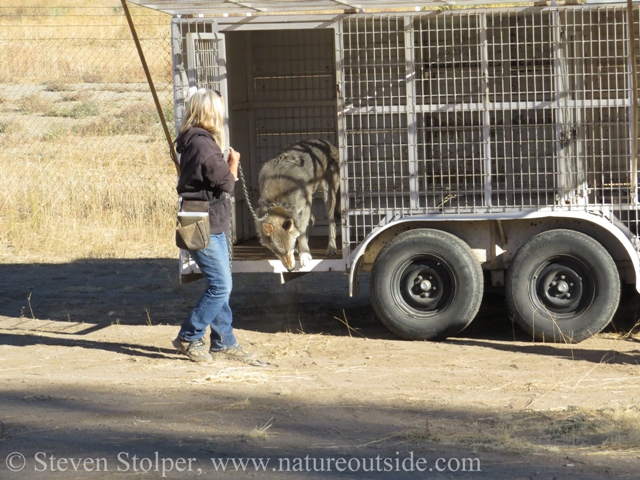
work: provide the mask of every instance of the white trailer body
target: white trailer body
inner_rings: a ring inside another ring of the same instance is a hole
[[[592,316],[611,317],[618,303],[620,283],[634,284],[640,292],[638,193],[637,73],[638,9],[620,5],[556,6],[379,13],[338,12],[323,14],[208,17],[197,14],[220,13],[221,2],[212,2],[211,10],[188,2],[157,2],[156,8],[177,14],[172,21],[176,121],[180,122],[188,89],[194,86],[220,90],[227,101],[231,145],[241,153],[249,198],[238,187],[234,201],[234,272],[262,271],[285,272],[283,265],[255,240],[255,228],[246,203],[257,201],[259,168],[288,144],[301,139],[324,138],[339,146],[341,165],[341,258],[317,256],[305,271],[344,271],[349,273],[351,293],[358,289],[358,273],[372,269],[372,301],[383,322],[400,335],[411,338],[441,338],[465,327],[475,315],[483,287],[468,292],[450,255],[478,265],[465,273],[473,282],[506,286],[507,299],[516,319],[538,339],[579,341],[604,326]],[[311,235],[326,236],[320,200],[313,208],[317,221]],[[198,270],[183,251],[180,272],[187,277]],[[418,249],[395,266],[390,250]],[[531,326],[536,315],[544,316],[551,326]],[[588,259],[604,257],[602,266]],[[317,252],[327,247],[320,237]],[[463,318],[452,326],[450,316]],[[311,8],[315,2],[295,2]]]

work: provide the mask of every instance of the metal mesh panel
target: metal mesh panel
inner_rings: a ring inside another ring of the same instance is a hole
[[[352,248],[377,226],[395,217],[419,213],[485,213],[532,209],[598,211],[632,236],[638,233],[635,199],[637,180],[631,158],[631,76],[626,11],[624,7],[580,7],[423,13],[402,17],[355,17],[344,20],[343,35],[346,147],[348,158],[349,233]]]
[[[561,23],[566,30],[568,75],[571,86],[569,101],[572,112],[573,125],[563,131],[563,142],[575,140],[585,158],[582,170],[588,177],[588,204],[614,206],[631,203],[629,167],[630,141],[629,107],[630,103],[630,76],[626,11],[622,9],[615,10],[572,11],[561,14]]]
[[[479,112],[439,112],[419,114],[416,119],[418,134],[418,158],[420,162],[420,198],[428,207],[451,209],[465,208],[483,204],[483,170],[481,117]]]
[[[395,105],[406,105],[407,100],[406,83],[406,69],[404,27],[404,17],[384,16],[385,17],[354,18],[345,22],[344,29],[344,40],[345,102],[346,106],[383,108]]]
[[[217,41],[213,38],[206,39],[200,38],[194,38],[194,48],[199,54],[195,57],[196,61],[195,63],[196,85],[202,88],[209,88],[215,86],[219,79],[217,56]]]
[[[539,10],[531,12],[489,13],[486,18],[487,32],[487,96],[490,102],[487,116],[491,133],[488,142],[488,155],[491,167],[491,198],[485,202],[494,207],[534,207],[554,204],[558,188],[558,180],[554,163],[557,150],[556,127],[557,118],[554,107],[557,89],[554,66],[554,26],[556,12]]]
[[[410,195],[409,132],[406,110],[408,98],[406,80],[407,76],[404,27],[405,16],[382,16],[378,17],[355,17],[344,22],[343,29],[344,88],[347,154],[348,159],[349,237],[351,242],[357,244],[376,226],[384,222],[397,211],[410,211],[411,202]]]
[[[542,10],[534,11],[487,13],[486,18],[487,68],[489,88],[488,95],[490,102],[551,102],[555,96],[554,73],[554,48],[558,39],[554,38],[554,25],[557,12]]]
[[[494,133],[491,143],[491,151],[493,160],[492,191],[492,202],[495,207],[534,207],[554,204],[556,199],[557,179],[554,165],[556,120],[552,109],[514,110],[499,110],[491,113],[491,126]]]
[[[480,22],[481,17],[474,13],[466,13],[461,15],[417,17],[414,21],[415,58],[418,75],[416,86],[417,101],[419,105],[477,103],[481,101],[483,93],[482,86],[482,50]]]
[[[416,120],[418,136],[419,185],[421,204],[431,208],[458,209],[472,208],[483,204],[483,174],[484,170],[482,116],[479,110],[483,93],[481,21],[482,17],[472,12],[453,16],[430,16],[416,17],[413,21],[416,70],[416,100],[418,111]],[[466,104],[472,108],[459,108]],[[448,105],[444,110],[441,105]]]
[[[49,259],[87,257],[176,255],[171,234],[175,200],[175,172],[157,112],[120,1],[114,1],[112,6],[92,6],[0,7],[0,161],[3,167],[0,184],[0,249],[7,258],[35,255]],[[173,122],[169,16],[134,8],[132,14],[167,120]]]

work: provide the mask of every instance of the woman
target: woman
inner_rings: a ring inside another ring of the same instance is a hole
[[[229,193],[233,191],[237,176],[240,154],[232,149],[226,162],[223,156],[222,149],[225,141],[223,124],[225,111],[221,93],[200,88],[189,99],[176,143],[180,159],[181,172],[177,189],[184,202],[194,200],[209,201],[210,243],[205,249],[189,252],[199,267],[208,284],[206,290],[185,320],[173,345],[177,350],[196,362],[210,361],[219,355],[244,361],[252,361],[255,355],[246,351],[237,343],[232,326],[232,314],[229,304],[232,282],[226,234],[230,229],[231,211]],[[207,327],[211,328],[209,352],[203,340]]]

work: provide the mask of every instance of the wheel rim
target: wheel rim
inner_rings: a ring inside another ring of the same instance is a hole
[[[394,273],[392,281],[393,295],[397,304],[406,311],[415,315],[428,316],[433,316],[443,311],[450,305],[455,293],[456,285],[454,276],[450,266],[440,258],[433,256],[421,256],[412,259],[399,266]]]
[[[593,274],[587,265],[580,260],[572,256],[559,256],[548,260],[539,266],[535,271],[530,282],[532,299],[537,308],[544,312],[548,312],[562,318],[574,317],[587,310],[594,300],[594,288],[595,282]]]

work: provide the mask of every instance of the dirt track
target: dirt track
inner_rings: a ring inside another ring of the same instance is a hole
[[[399,341],[376,321],[365,294],[348,299],[346,278],[339,274],[309,275],[282,286],[270,275],[236,275],[232,303],[239,340],[273,365],[264,369],[223,360],[205,367],[186,361],[170,348],[170,341],[187,311],[196,301],[204,285],[199,282],[180,287],[175,284],[176,260],[95,260],[58,265],[4,264],[0,269],[0,478],[122,478],[144,475],[161,478],[163,464],[169,478],[301,478],[462,478],[565,479],[636,478],[640,467],[640,389],[638,337],[625,340],[609,332],[575,346],[533,344],[509,322],[504,302],[498,294],[487,294],[480,316],[462,335],[441,343]],[[269,458],[266,471],[216,472],[210,458]],[[479,459],[481,472],[441,470],[451,458],[453,468],[465,459]],[[9,472],[5,459],[12,451],[25,455],[26,467],[18,473]],[[334,461],[332,471],[319,471],[321,459]],[[105,459],[101,462],[77,464],[79,459]],[[350,332],[335,316],[357,330]],[[362,471],[373,465],[381,472]]]

